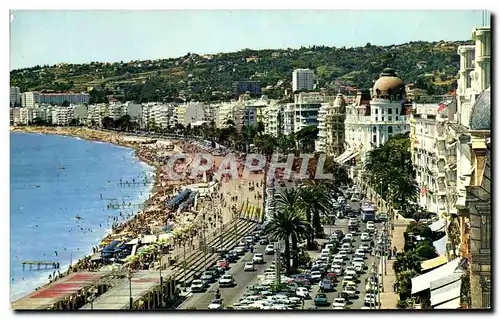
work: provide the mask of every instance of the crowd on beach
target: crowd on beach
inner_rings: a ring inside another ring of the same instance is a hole
[[[103,248],[116,237],[126,241],[146,235],[154,234],[167,225],[181,225],[189,223],[196,224],[196,218],[200,217],[190,212],[179,214],[175,211],[166,209],[165,204],[179,193],[184,185],[202,182],[203,175],[192,178],[189,169],[189,165],[197,152],[210,153],[220,160],[229,150],[213,149],[208,146],[190,142],[175,140],[169,143],[133,143],[125,141],[114,133],[81,130],[69,132],[56,132],[56,134],[70,135],[117,144],[134,148],[138,158],[156,168],[153,190],[145,204],[143,210],[133,216],[122,211],[119,216],[112,217],[112,232],[102,240],[101,244],[92,248],[92,254],[75,262],[65,273],[55,272],[49,277],[50,282],[56,281],[70,273],[84,271],[95,271],[104,270],[106,266],[98,262],[98,258]],[[207,234],[215,235],[222,222],[222,210],[230,209],[234,216],[238,210],[238,195],[229,196],[220,192],[220,183],[215,191],[221,193],[214,197],[215,203],[204,202],[210,213],[205,224]],[[189,156],[188,160],[178,165],[187,167],[186,178],[181,181],[175,181],[170,179],[164,166],[167,162],[170,156],[177,152],[181,152]],[[127,261],[128,266],[133,269],[149,269],[155,265],[159,256],[158,249],[153,249],[141,254],[135,258]],[[192,249],[201,241],[201,233],[199,228],[194,227],[185,234]],[[160,247],[163,253],[175,257],[175,250],[181,248],[183,244],[180,240],[176,240]],[[244,166],[244,153],[235,153],[238,163],[238,176],[242,177]],[[262,186],[262,182],[250,182],[247,189],[252,192]],[[217,161],[206,175],[209,180],[219,168]],[[253,195],[255,199],[261,199],[262,195],[259,190]],[[229,182],[229,176],[221,176],[222,182]],[[242,186],[238,185],[240,192]]]

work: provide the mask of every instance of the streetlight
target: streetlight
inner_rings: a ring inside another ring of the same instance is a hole
[[[187,272],[186,253],[186,243],[187,239],[184,234],[183,236],[182,234],[183,248],[183,255],[184,281],[184,292],[188,291],[187,290],[187,280],[186,276]]]
[[[129,309],[132,310],[133,308],[132,288],[131,282],[132,278],[132,271],[129,267],[128,273],[129,287]]]
[[[160,261],[159,259],[160,266],[159,270],[160,280],[160,293],[161,303],[163,303],[163,284],[162,271],[162,267],[163,249],[163,244],[162,242],[158,248],[158,252],[160,256]]]

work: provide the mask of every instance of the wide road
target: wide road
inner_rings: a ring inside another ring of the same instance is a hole
[[[246,291],[246,287],[256,284],[258,280],[258,276],[263,274],[265,270],[271,263],[274,259],[274,255],[265,255],[264,252],[266,246],[257,244],[253,253],[248,252],[234,264],[230,264],[231,268],[225,273],[232,274],[236,282],[236,286],[231,288],[229,287],[219,288],[218,282],[213,284],[203,293],[193,293],[178,309],[207,309],[214,297],[216,290],[220,289],[223,305],[231,305],[238,302]],[[251,261],[255,253],[260,253],[264,254],[264,264],[256,264],[255,267],[256,271],[250,272],[245,272],[243,269],[246,262]]]
[[[348,308],[353,309],[360,309],[364,306],[364,298],[366,294],[365,287],[365,281],[372,271],[372,264],[375,263],[378,267],[379,260],[380,258],[367,253],[365,256],[365,266],[369,266],[360,277],[360,281],[357,286],[358,293],[356,297],[350,300],[351,304],[348,304]],[[335,225],[324,225],[325,233],[328,235],[335,230],[340,229],[344,234],[348,233],[348,218],[344,218],[342,219],[337,219]],[[330,306],[318,307],[317,310],[331,310],[331,302],[337,297],[339,292],[343,291],[342,282],[343,276],[339,277],[333,292],[326,293]],[[305,300],[304,309],[307,309],[314,306],[314,298],[319,291],[319,284],[316,284],[311,287],[310,294],[313,299]],[[362,243],[360,237],[361,233],[365,231],[366,224],[360,221],[360,230],[353,243],[354,250],[358,248]],[[359,210],[360,206],[359,202],[354,202],[347,200],[352,209],[356,211]],[[311,250],[310,254],[314,259],[319,256],[319,251],[312,252]],[[376,223],[375,225],[379,232],[381,231],[382,225],[381,223]],[[320,243],[326,242],[325,238],[316,240]]]

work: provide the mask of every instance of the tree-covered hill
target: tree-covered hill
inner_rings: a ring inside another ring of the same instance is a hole
[[[45,65],[11,71],[11,85],[20,87],[22,91],[38,90],[69,91],[84,91],[93,87],[92,101],[106,100],[106,96],[114,95],[118,100],[134,100],[138,102],[188,100],[229,100],[232,96],[232,81],[245,80],[260,81],[267,95],[272,98],[282,97],[286,89],[291,92],[291,72],[297,68],[309,68],[314,69],[318,77],[319,86],[335,92],[338,88],[339,83],[359,88],[369,88],[385,67],[393,67],[406,83],[415,82],[419,88],[428,89],[430,94],[442,94],[454,88],[459,67],[458,45],[468,43],[464,41],[442,42],[412,42],[400,45],[378,46],[367,44],[363,47],[349,48],[341,48],[318,46],[279,50],[255,50],[247,49],[236,52],[207,55],[201,55],[189,53],[182,57],[169,59],[106,63],[95,62],[84,64],[60,64],[51,66]]]

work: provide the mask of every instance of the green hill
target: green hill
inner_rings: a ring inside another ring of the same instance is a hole
[[[291,72],[297,68],[310,68],[315,70],[321,87],[336,92],[336,81],[359,88],[369,88],[382,70],[386,67],[393,67],[406,82],[417,82],[417,87],[428,89],[430,93],[441,94],[453,89],[459,67],[459,57],[456,52],[458,45],[468,43],[464,41],[446,42],[412,42],[400,45],[382,46],[367,45],[363,47],[349,48],[339,48],[322,46],[304,47],[297,49],[273,50],[255,50],[247,49],[236,52],[207,55],[189,54],[182,57],[169,59],[106,63],[95,62],[84,64],[65,64],[38,66],[10,71],[11,85],[20,87],[22,91],[36,90],[71,91],[85,91],[91,87],[92,102],[106,100],[110,95],[120,100],[133,100],[137,102],[191,100],[229,100],[232,96],[232,82],[240,80],[250,80],[261,81],[266,94],[271,98],[278,98],[283,96],[285,89],[291,90]],[[247,59],[251,57],[258,57],[258,59]]]

